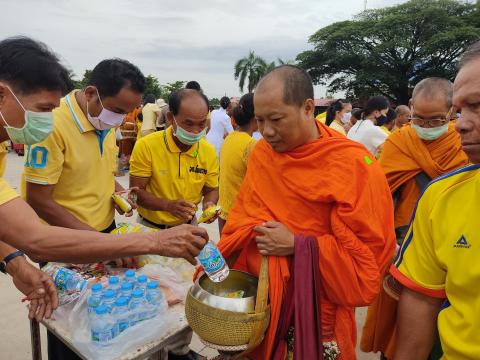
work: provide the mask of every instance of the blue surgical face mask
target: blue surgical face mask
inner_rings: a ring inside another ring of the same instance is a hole
[[[412,127],[416,132],[419,137],[424,140],[436,140],[447,132],[449,127],[449,123],[447,123],[439,127],[431,128],[424,128],[419,126],[415,124],[412,124]]]
[[[25,122],[22,128],[11,127],[7,122],[1,111],[0,112],[0,116],[5,124],[6,124],[5,129],[11,140],[15,143],[19,144],[32,145],[40,142],[46,139],[53,130],[53,116],[52,112],[37,112],[26,110],[22,103],[19,100],[12,90],[8,87],[13,96],[24,112]]]
[[[206,134],[206,129],[204,129],[199,133],[198,134],[187,131],[178,125],[178,123],[174,116],[174,121],[176,125],[176,129],[174,132],[175,137],[181,142],[186,145],[193,145],[199,142]]]

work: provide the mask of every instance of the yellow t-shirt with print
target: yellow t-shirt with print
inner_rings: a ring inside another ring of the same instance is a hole
[[[232,207],[246,173],[248,157],[256,142],[250,135],[244,132],[234,131],[226,137],[220,151],[220,170],[219,202],[218,204],[221,208],[221,218],[226,220],[229,212]]]
[[[170,200],[185,200],[198,205],[203,197],[202,192],[204,187],[218,188],[218,163],[215,148],[204,139],[194,145],[186,152],[181,152],[173,139],[172,126],[165,130],[150,134],[137,141],[130,159],[130,175],[150,179],[146,190],[157,197]],[[139,215],[154,223],[172,226],[183,222],[168,212],[148,210],[138,206]]]
[[[60,106],[53,111],[54,121],[54,129],[47,139],[40,143],[26,147],[24,170],[24,179],[28,182],[44,185],[55,185],[52,198],[79,220],[100,231],[109,227],[114,219],[114,206],[111,197],[115,190],[115,178],[116,162],[118,151],[114,130],[96,130],[88,120],[78,105],[73,91],[61,100]]]
[[[480,359],[480,333],[478,325],[480,321],[480,297],[478,293],[480,281],[480,236],[478,216],[480,212],[480,165],[470,165],[442,176],[431,183],[419,199],[410,228],[391,269],[392,275],[406,287],[428,296],[446,299],[438,317],[438,328],[445,359]]]

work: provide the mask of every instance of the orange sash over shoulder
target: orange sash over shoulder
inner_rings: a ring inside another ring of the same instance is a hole
[[[286,153],[277,153],[263,140],[259,141],[250,157],[246,176],[222,234],[218,247],[226,258],[238,255],[234,268],[258,275],[261,258],[256,246],[254,227],[268,220],[280,221],[296,234],[311,235],[316,237],[319,247],[319,263],[324,295],[318,300],[321,304],[323,341],[336,340],[342,353],[341,359],[354,359],[356,336],[354,316],[354,307],[370,304],[379,292],[381,279],[393,256],[395,241],[393,229],[393,212],[391,195],[383,173],[378,164],[363,146],[354,142],[318,123],[321,138]],[[271,358],[281,308],[290,274],[287,257],[271,257],[269,261],[271,320],[264,342],[251,356],[255,359],[267,359]]]
[[[415,176],[423,171],[432,179],[439,177],[447,172],[468,164],[468,157],[462,150],[460,138],[454,127],[454,122],[451,122],[447,133],[435,141],[424,141],[419,138],[414,130],[410,125],[406,125],[388,137],[384,145],[379,162],[386,175],[392,194],[403,186],[395,213],[395,227],[408,224],[420,192],[415,182]]]

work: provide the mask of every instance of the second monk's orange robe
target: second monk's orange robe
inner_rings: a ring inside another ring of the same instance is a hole
[[[393,133],[385,142],[379,163],[386,175],[392,194],[399,190],[400,194],[395,211],[395,227],[408,225],[421,191],[416,183],[415,176],[423,171],[432,179],[465,165],[468,163],[468,157],[462,150],[460,138],[454,127],[454,122],[451,122],[447,133],[433,141],[424,141],[418,137],[414,129],[408,124]],[[381,351],[389,359],[393,358],[395,350],[395,329],[397,309],[397,301],[391,298],[383,289],[374,303],[369,309],[362,335],[360,347],[364,352],[374,352]]]
[[[322,124],[317,123],[322,137],[286,153],[276,153],[265,140],[259,141],[250,157],[246,176],[222,234],[219,247],[225,257],[238,256],[234,268],[258,275],[261,258],[256,245],[253,227],[270,220],[281,222],[296,234],[312,235],[316,237],[319,247],[319,265],[323,290],[320,298],[322,323],[323,341],[336,340],[342,353],[340,359],[350,360],[355,358],[356,331],[353,308],[370,304],[379,292],[381,279],[394,254],[395,242],[393,227],[393,205],[387,182],[379,165],[362,145],[353,142]],[[264,340],[251,356],[253,359],[271,359],[280,312],[290,275],[287,257],[269,256],[269,295],[271,307],[271,321]]]

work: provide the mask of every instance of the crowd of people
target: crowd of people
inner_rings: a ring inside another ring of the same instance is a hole
[[[480,41],[472,45],[461,57],[455,81],[430,76],[415,85],[408,105],[394,104],[383,96],[375,96],[362,103],[340,99],[333,102],[324,114],[316,115],[312,80],[307,72],[293,65],[280,65],[263,77],[253,92],[239,98],[222,97],[219,109],[212,109],[202,87],[194,80],[169,96],[168,102],[145,93],[146,79],[136,65],[121,59],[102,60],[92,71],[85,87],[73,90],[68,71],[44,44],[22,37],[0,40],[0,140],[26,145],[21,197],[0,177],[0,271],[11,274],[14,284],[30,302],[29,318],[49,317],[58,304],[53,280],[26,259],[25,254],[41,266],[49,261],[81,263],[109,260],[125,267],[136,265],[134,257],[145,253],[184,258],[192,263],[208,239],[206,230],[197,226],[196,211],[220,205],[216,218],[221,236],[218,247],[231,267],[259,276],[262,261],[268,261],[270,323],[262,343],[248,357],[254,359],[355,359],[356,337],[355,308],[369,306],[359,345],[364,352],[380,352],[383,359],[479,359],[480,355],[476,285],[478,278],[476,248],[480,243],[477,228],[480,151]],[[125,194],[138,214],[137,222],[160,231],[119,236],[108,234],[115,226],[115,212],[123,213],[112,200],[112,194]],[[169,347],[169,359],[197,359],[201,357],[189,348],[191,332]],[[48,333],[49,359],[74,359],[79,358],[52,333]],[[129,189],[125,189],[114,179],[119,166],[118,146],[129,167]],[[0,147],[0,170],[5,169],[4,152]]]

